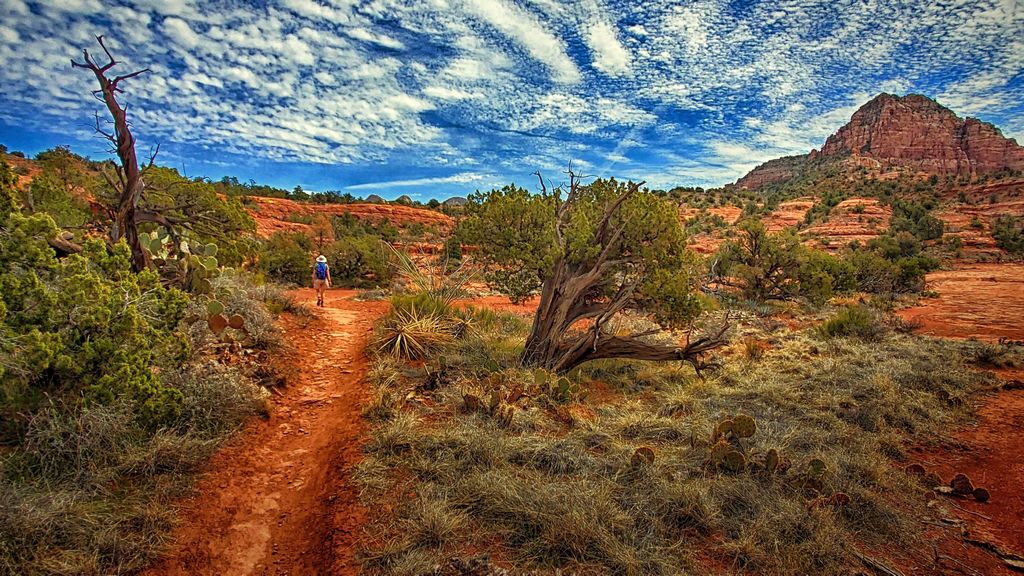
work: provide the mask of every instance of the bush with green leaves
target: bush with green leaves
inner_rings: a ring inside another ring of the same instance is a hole
[[[857,289],[868,293],[894,293],[917,292],[924,288],[926,274],[938,268],[938,261],[922,253],[920,240],[905,231],[894,235],[884,235],[871,240],[866,247],[855,247],[846,252],[845,259],[853,267]]]
[[[868,340],[875,340],[881,337],[883,329],[874,312],[864,306],[856,305],[842,308],[839,312],[819,326],[818,331],[821,336],[826,338],[845,337],[856,337]]]
[[[278,231],[262,242],[259,249],[258,262],[259,270],[269,279],[289,284],[306,285],[310,282],[312,266],[313,241],[308,235],[298,232],[288,232]]]
[[[363,235],[340,237],[323,251],[330,265],[332,281],[339,286],[365,287],[370,286],[387,286],[393,277],[394,269],[390,249],[376,236],[364,234]]]
[[[717,273],[721,275],[724,283],[739,288],[744,298],[757,301],[783,300],[801,297],[818,304],[825,302],[837,291],[849,290],[853,285],[853,269],[849,264],[827,253],[803,245],[799,236],[792,229],[770,235],[759,219],[751,218],[738,223],[738,236],[724,243],[714,259]]]
[[[140,420],[154,427],[175,418],[180,407],[180,393],[162,385],[154,368],[160,361],[178,361],[188,348],[174,329],[183,316],[187,300],[181,292],[163,287],[156,272],[130,273],[130,254],[124,243],[108,249],[100,240],[85,241],[82,252],[59,260],[46,241],[58,233],[53,220],[46,214],[23,216],[15,198],[9,170],[2,165],[0,196],[0,381],[0,410],[8,429],[4,431],[5,440],[13,440],[24,420],[19,414],[29,413],[49,398],[65,398],[72,402],[103,403],[125,396],[135,402]]]
[[[339,216],[335,216],[331,219],[331,223],[335,238],[369,235],[376,237],[387,242],[396,242],[400,236],[400,230],[386,219],[373,220],[365,219],[360,219],[349,212],[345,212]]]
[[[998,246],[1010,253],[1016,255],[1024,255],[1024,218],[1011,216],[1001,216],[994,221],[992,229],[992,234]]]
[[[890,230],[894,233],[907,232],[922,240],[932,240],[940,238],[944,232],[944,225],[942,221],[929,213],[935,204],[927,199],[923,201],[913,201],[901,199],[893,199],[891,205],[894,211],[890,223]]]

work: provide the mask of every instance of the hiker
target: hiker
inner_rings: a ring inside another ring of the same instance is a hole
[[[322,307],[324,304],[324,290],[331,285],[331,279],[329,266],[326,257],[321,254],[317,257],[315,266],[313,268],[312,280],[313,286],[317,293],[317,305]]]

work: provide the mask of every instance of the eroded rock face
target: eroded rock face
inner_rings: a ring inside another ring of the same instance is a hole
[[[907,167],[929,174],[944,176],[978,175],[1007,169],[1024,170],[1024,149],[1013,140],[1003,137],[1000,131],[992,125],[973,118],[961,119],[950,110],[925,96],[913,94],[902,97],[886,94],[881,94],[863,106],[852,116],[851,121],[827,139],[820,153],[821,157],[840,156],[851,154],[873,158],[889,165]]]
[[[763,163],[735,183],[737,187],[753,189],[788,180],[818,160],[845,159],[848,166],[868,168],[879,173],[895,168],[908,170],[926,175],[949,176],[977,176],[1007,170],[1024,170],[1024,149],[1013,139],[1004,137],[997,127],[974,118],[962,119],[949,109],[924,96],[913,94],[901,97],[883,93],[871,100],[854,113],[849,122],[828,138],[820,151],[813,150],[807,155],[785,157]]]
[[[735,183],[737,187],[755,190],[767,185],[788,180],[797,174],[808,160],[809,155],[800,155],[779,158],[761,164]]]
[[[289,199],[252,197],[249,211],[256,222],[257,234],[266,237],[277,231],[306,231],[310,229],[309,225],[289,220],[292,216],[308,216],[315,217],[322,215],[329,221],[330,217],[348,213],[361,220],[377,221],[386,220],[395,226],[402,227],[415,223],[431,226],[445,232],[450,231],[453,226],[453,221],[449,216],[435,211],[400,205],[358,203],[352,204],[316,204],[297,202]]]

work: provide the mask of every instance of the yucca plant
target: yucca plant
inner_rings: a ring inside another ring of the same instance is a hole
[[[425,264],[418,264],[406,253],[387,244],[394,254],[397,263],[398,273],[406,282],[413,293],[427,295],[431,298],[443,304],[446,308],[451,306],[455,300],[465,295],[465,288],[475,275],[474,271],[470,269],[465,261],[450,271],[448,255],[443,256],[437,265]]]
[[[381,323],[379,333],[374,346],[378,352],[392,355],[399,358],[415,360],[424,358],[429,352],[454,340],[453,328],[450,320],[433,313],[421,313],[414,305],[407,308],[394,310]]]

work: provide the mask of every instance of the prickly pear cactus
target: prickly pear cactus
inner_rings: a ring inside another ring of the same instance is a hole
[[[954,493],[961,495],[973,495],[975,488],[970,478],[965,474],[959,473],[954,476],[950,483],[950,486]]]
[[[655,457],[654,451],[649,447],[643,446],[636,449],[631,459],[631,463],[634,467],[643,464],[649,465],[654,463]]]
[[[780,459],[778,451],[774,448],[768,450],[765,456],[765,469],[770,474],[775,474],[779,470]]]
[[[740,438],[751,438],[755,433],[757,429],[756,421],[751,417],[745,414],[737,414],[732,420],[732,432]]]
[[[738,473],[743,471],[746,467],[746,458],[742,453],[736,450],[731,450],[725,454],[722,463],[724,469],[732,473]]]
[[[163,228],[155,232],[140,234],[140,241],[150,260],[164,278],[178,287],[197,294],[210,294],[213,290],[211,279],[219,275],[219,264],[216,257],[217,245],[212,243],[201,245],[191,246],[186,239],[176,245]]]

